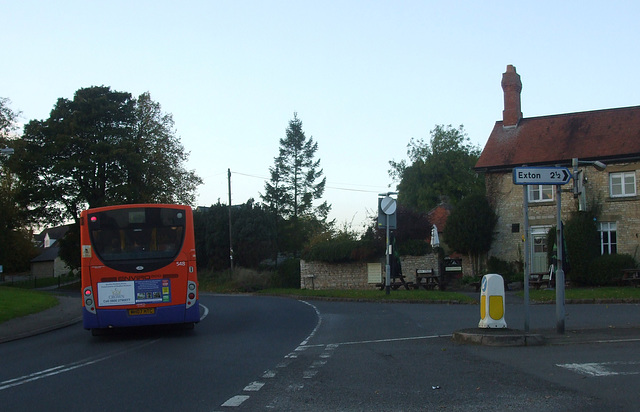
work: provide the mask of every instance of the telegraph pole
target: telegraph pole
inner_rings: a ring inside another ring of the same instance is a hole
[[[233,256],[232,239],[232,231],[231,208],[231,172],[229,167],[228,172],[228,210],[229,242],[230,264],[230,268],[232,272],[234,268]]]

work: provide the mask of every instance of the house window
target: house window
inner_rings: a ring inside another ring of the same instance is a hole
[[[610,193],[611,197],[617,197],[636,196],[636,182],[635,171],[630,172],[610,173]]]
[[[528,185],[529,202],[538,202],[553,201],[554,185]]]
[[[598,230],[600,234],[601,253],[602,255],[611,254],[617,254],[617,233],[616,235],[617,224],[614,222],[600,222]]]

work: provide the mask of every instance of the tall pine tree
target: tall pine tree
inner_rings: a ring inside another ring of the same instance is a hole
[[[301,247],[312,234],[326,225],[326,220],[331,207],[325,201],[316,206],[313,202],[320,200],[324,193],[326,180],[323,176],[323,171],[320,167],[320,159],[314,159],[319,145],[311,137],[307,138],[302,128],[302,122],[294,112],[294,117],[289,123],[285,138],[280,139],[279,155],[274,159],[274,166],[270,168],[271,180],[265,183],[265,193],[261,196],[263,201],[271,207],[278,219],[279,247],[283,251],[299,253]]]

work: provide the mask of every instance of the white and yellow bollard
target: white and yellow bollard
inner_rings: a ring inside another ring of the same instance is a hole
[[[502,276],[495,274],[487,274],[482,278],[481,287],[480,309],[481,319],[478,326],[480,328],[507,328],[506,322],[504,318],[505,310],[504,282]]]

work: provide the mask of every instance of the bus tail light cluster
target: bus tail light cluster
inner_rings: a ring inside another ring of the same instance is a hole
[[[196,303],[197,299],[197,286],[196,282],[192,281],[188,281],[187,286],[187,291],[186,308],[190,308],[191,307]]]
[[[83,293],[83,299],[85,307],[85,309],[89,312],[93,314],[96,314],[96,310],[95,301],[92,290],[92,286],[89,286],[84,288]]]

